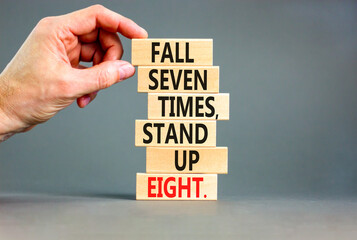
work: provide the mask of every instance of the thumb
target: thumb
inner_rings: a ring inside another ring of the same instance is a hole
[[[80,96],[94,92],[111,86],[116,83],[126,79],[134,75],[135,69],[130,63],[122,60],[117,60],[113,61],[106,61],[92,67],[84,69],[75,69],[76,73],[76,79],[80,80],[77,94]]]

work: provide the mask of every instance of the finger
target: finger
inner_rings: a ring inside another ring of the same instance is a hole
[[[89,43],[97,41],[98,37],[99,29],[94,29],[92,32],[79,36],[79,41],[85,43]]]
[[[89,94],[85,94],[85,95],[78,98],[77,99],[77,104],[80,108],[84,108],[85,107],[91,102],[95,99],[98,93],[98,91],[96,91],[94,92]],[[80,69],[86,69],[89,67],[84,66],[80,64],[79,64],[77,68]]]
[[[77,104],[80,108],[84,108],[85,107],[96,98],[98,91],[88,94],[85,95],[79,98],[77,98]]]
[[[66,24],[74,35],[82,35],[90,33],[98,28],[102,28],[107,31],[114,33],[119,32],[123,35],[128,38],[145,38],[148,36],[147,32],[133,21],[132,20],[114,12],[100,5],[96,5],[80,10],[79,10],[64,16],[66,19]]]
[[[67,52],[68,59],[70,60],[70,63],[72,67],[77,67],[79,63],[80,59],[81,45],[82,44],[77,44],[73,49]]]
[[[99,91],[94,91],[96,92],[93,92],[89,94],[91,101],[93,101],[96,97]]]
[[[95,29],[95,30],[87,34],[79,36],[79,41],[83,44],[94,43],[98,41],[98,38],[102,48],[105,51],[110,50],[112,51],[109,51],[114,53],[118,52],[118,54],[115,54],[115,57],[111,58],[106,57],[105,59],[108,60],[115,60],[120,59],[123,53],[123,50],[121,42],[119,37],[117,33],[113,33],[106,31],[103,29]]]
[[[87,43],[82,45],[80,53],[80,61],[87,62],[92,62],[95,54],[98,51],[100,51],[101,46],[97,43]]]
[[[83,108],[89,104],[90,100],[90,99],[89,95],[84,95],[84,96],[77,98],[77,103],[78,107]]]
[[[121,58],[123,54],[123,48],[119,37],[116,33],[112,33],[101,29],[99,33],[99,40],[101,47],[105,53],[104,58],[103,56],[103,61],[113,60],[117,60]]]
[[[101,62],[104,56],[104,52],[101,47],[99,43],[95,42],[96,43],[91,43],[83,44],[81,48],[80,55],[80,61],[89,62],[93,62],[93,65],[95,65]]]
[[[78,80],[72,84],[75,86],[75,97],[79,97],[108,87],[118,82],[130,77],[134,75],[135,69],[131,64],[125,61],[119,60],[114,61],[106,61],[92,67],[85,69],[71,69],[71,73],[70,78]]]
[[[99,44],[97,43],[93,43],[89,44],[84,44],[83,47],[81,54],[82,59],[80,60],[84,61],[88,61],[87,62],[93,61],[93,65],[96,65],[102,61],[104,54]],[[77,105],[81,108],[83,108],[93,101],[97,95],[98,91],[89,94],[87,94],[78,98],[77,99]],[[88,67],[79,64],[77,68],[80,69],[87,69]]]
[[[101,48],[97,50],[94,55],[93,60],[93,66],[99,64],[103,61],[104,53],[102,49]]]

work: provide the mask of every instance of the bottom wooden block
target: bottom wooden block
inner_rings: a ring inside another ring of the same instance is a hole
[[[139,200],[217,200],[217,174],[153,174],[137,173],[136,186],[136,199]]]

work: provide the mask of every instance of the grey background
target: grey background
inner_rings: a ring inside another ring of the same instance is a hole
[[[229,175],[219,175],[219,196],[305,196],[330,197],[357,196],[357,5],[354,1],[167,1],[101,1],[105,6],[134,20],[148,30],[150,38],[214,38],[214,65],[220,66],[220,90],[231,94],[231,120],[218,122],[217,135],[217,146],[229,146]],[[63,111],[49,121],[24,134],[18,134],[0,145],[0,192],[40,192],[65,194],[135,194],[135,172],[145,172],[145,148],[134,148],[134,119],[147,119],[147,95],[136,93],[137,81],[135,77],[99,93],[98,98],[85,109],[80,109],[74,105]],[[42,17],[62,14],[91,5],[91,1],[64,0],[58,1],[0,1],[0,70],[5,67],[35,25]],[[125,50],[124,59],[130,61],[130,41],[122,38]]]

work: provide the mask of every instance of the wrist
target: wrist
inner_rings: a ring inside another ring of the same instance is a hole
[[[15,134],[15,133],[20,132],[22,128],[19,126],[18,121],[10,116],[12,114],[8,114],[12,111],[8,111],[9,107],[9,104],[7,100],[7,96],[9,95],[9,89],[7,86],[7,81],[8,81],[4,75],[4,73],[1,73],[0,76],[0,142],[4,141]]]
[[[1,107],[0,110],[0,142],[4,141],[16,133],[11,128],[11,121],[7,115],[5,113]],[[1,99],[1,104],[3,103]]]

